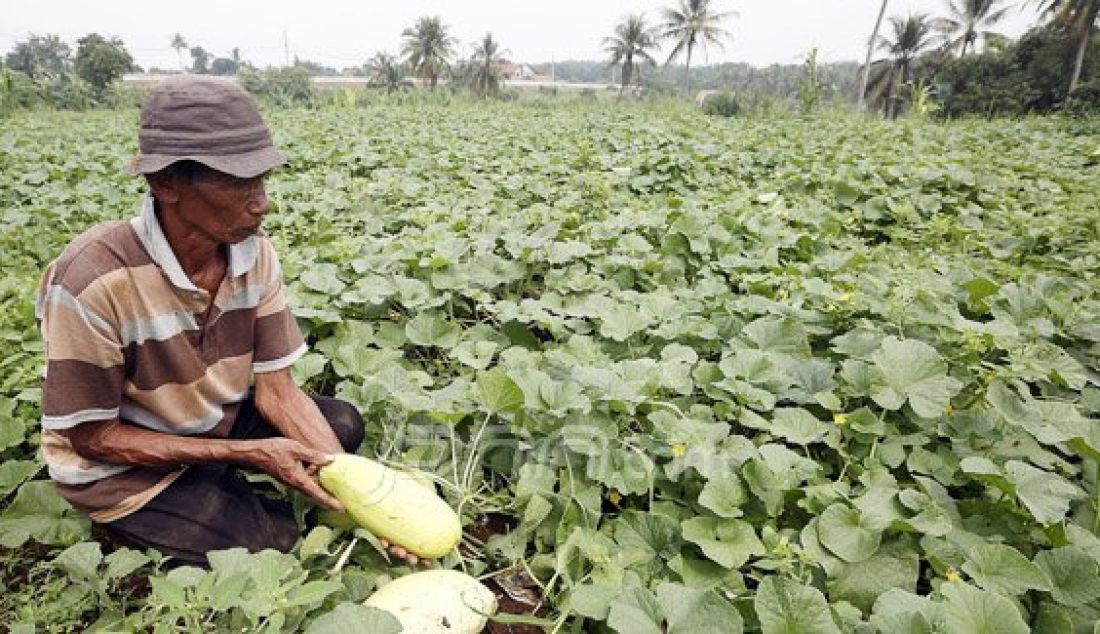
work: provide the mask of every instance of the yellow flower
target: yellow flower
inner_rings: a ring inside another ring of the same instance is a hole
[[[949,403],[944,406],[943,411],[943,412],[945,416],[950,416],[953,412],[953,406]]]
[[[607,496],[610,502],[618,507],[622,499],[622,494],[616,489],[611,489]]]
[[[960,575],[953,569],[949,569],[945,575],[945,580],[949,582],[956,582],[961,579]]]
[[[672,446],[672,452],[673,456],[678,457],[682,457],[686,452],[686,446],[682,443],[678,443]]]
[[[847,424],[848,420],[848,415],[844,413],[834,413],[833,419],[836,425],[841,426]]]
[[[843,302],[850,302],[852,299],[852,294],[849,292],[845,292],[838,297],[838,301]]]

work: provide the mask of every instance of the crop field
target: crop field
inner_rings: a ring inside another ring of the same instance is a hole
[[[464,520],[460,549],[438,562],[487,580],[508,612],[492,631],[667,633],[996,633],[1100,631],[1100,490],[1100,121],[1051,118],[943,123],[836,118],[769,120],[716,119],[685,110],[639,106],[422,104],[270,111],[269,120],[291,164],[268,181],[274,208],[264,223],[280,254],[287,291],[312,351],[295,366],[296,378],[312,390],[354,402],[368,423],[362,454],[423,470]],[[0,122],[0,568],[0,631],[398,631],[388,614],[361,605],[377,586],[409,570],[388,559],[372,535],[318,524],[314,507],[295,494],[303,538],[291,553],[211,552],[209,570],[187,567],[108,541],[56,495],[37,456],[40,349],[32,311],[36,278],[70,238],[98,221],[133,216],[144,184],[121,173],[136,148],[136,111],[25,115]],[[255,474],[255,485],[284,496],[276,482]]]

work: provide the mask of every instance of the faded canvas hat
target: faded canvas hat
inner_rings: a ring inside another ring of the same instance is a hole
[[[225,79],[195,76],[182,76],[165,80],[158,84],[143,105],[138,136],[140,152],[132,161],[128,171],[133,175],[157,172],[173,163],[184,160],[196,161],[218,171],[242,178],[254,177],[285,163],[287,157],[274,148],[270,132],[261,116],[255,99],[235,81]]]

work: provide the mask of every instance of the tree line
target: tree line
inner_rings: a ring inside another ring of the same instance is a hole
[[[881,0],[863,65],[853,62],[822,64],[811,50],[805,64],[755,68],[745,64],[729,63],[692,67],[696,54],[712,46],[720,49],[734,37],[726,26],[738,15],[709,0],[680,0],[660,10],[654,23],[644,12],[625,16],[600,43],[605,59],[532,65],[535,72],[567,81],[617,83],[620,94],[677,93],[691,97],[696,90],[727,91],[739,100],[768,99],[815,105],[824,101],[851,103],[893,117],[905,112],[924,114],[936,111],[952,116],[976,113],[990,115],[1048,111],[1070,105],[1100,106],[1100,79],[1094,71],[1100,63],[1100,51],[1094,43],[1100,0],[943,0],[943,14],[888,15],[889,0]],[[309,76],[345,74],[367,77],[369,84],[392,92],[417,82],[434,90],[441,82],[483,97],[501,96],[509,52],[488,32],[463,55],[459,43],[439,16],[423,16],[401,33],[401,46],[398,52],[379,51],[362,65],[339,70],[296,57],[289,67],[257,69],[235,48],[227,55],[215,55],[176,32],[167,42],[177,55],[180,71],[238,76],[250,89],[292,101],[310,98]],[[92,33],[80,39],[75,53],[55,35],[28,37],[5,56],[1,87],[7,97],[36,91],[57,107],[104,100],[113,81],[126,72],[139,70],[121,40]],[[1012,8],[1035,11],[1036,26],[1015,41],[995,30]]]

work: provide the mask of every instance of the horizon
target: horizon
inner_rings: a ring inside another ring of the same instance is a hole
[[[467,57],[471,43],[487,31],[494,33],[511,61],[532,65],[604,59],[600,44],[624,15],[644,10],[652,24],[657,21],[657,9],[672,4],[671,0],[618,0],[592,4],[563,0],[551,6],[529,3],[521,11],[505,0],[477,0],[457,7],[442,0],[411,0],[384,13],[344,0],[319,0],[306,9],[289,2],[241,2],[229,4],[197,0],[168,27],[148,27],[164,20],[157,8],[131,0],[107,0],[94,6],[55,0],[44,0],[37,3],[10,7],[0,37],[0,52],[6,53],[30,35],[56,34],[74,49],[76,39],[92,32],[121,39],[142,69],[177,70],[191,61],[186,50],[179,55],[167,45],[173,33],[181,33],[190,46],[201,46],[213,56],[228,56],[233,47],[241,49],[241,59],[260,67],[285,65],[296,58],[339,70],[363,65],[376,51],[399,51],[400,33],[422,15],[439,15],[457,40],[456,58]],[[811,49],[818,48],[820,63],[862,62],[879,5],[879,0],[791,0],[779,7],[770,3],[714,2],[717,10],[738,12],[722,24],[733,38],[724,48],[697,49],[691,66],[700,67],[739,62],[754,68],[800,64]],[[1014,39],[1039,21],[1036,12],[1013,8],[996,30]],[[892,0],[886,18],[919,11],[935,15],[944,14],[944,0]],[[658,59],[664,63],[669,47],[664,45]],[[345,20],[332,21],[338,13],[350,16]]]

